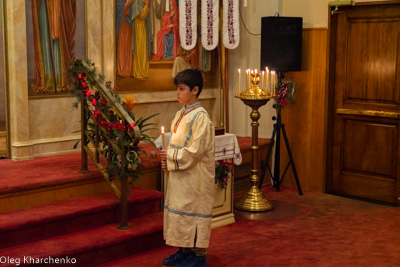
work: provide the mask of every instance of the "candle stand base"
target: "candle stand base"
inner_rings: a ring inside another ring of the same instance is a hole
[[[265,198],[261,190],[256,186],[252,186],[248,192],[240,199],[236,202],[235,201],[234,207],[240,210],[246,211],[257,212],[268,211],[273,209],[274,208],[273,204],[269,200]]]
[[[235,203],[235,208],[246,211],[259,212],[273,210],[273,204],[263,196],[262,191],[257,186],[260,179],[259,175],[258,144],[258,130],[260,114],[258,110],[261,106],[265,105],[274,95],[258,87],[259,79],[259,75],[256,71],[255,75],[252,72],[252,81],[253,85],[247,90],[243,92],[240,92],[234,96],[240,98],[244,103],[246,105],[252,108],[252,112],[250,114],[252,130],[252,166],[250,170],[251,174],[250,180],[251,182],[251,186],[249,190],[240,200]]]

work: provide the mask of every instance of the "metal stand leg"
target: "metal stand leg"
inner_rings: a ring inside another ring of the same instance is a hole
[[[295,178],[296,184],[298,189],[299,195],[303,195],[302,191],[295,166],[293,158],[286,133],[285,129],[285,125],[281,123],[281,117],[280,112],[277,112],[277,117],[273,117],[273,121],[274,120],[278,121],[274,125],[272,137],[270,143],[268,147],[268,151],[265,159],[261,177],[260,178],[259,187],[261,190],[267,167],[270,172],[273,182],[273,187],[279,192],[281,182],[282,182],[288,168],[291,164]],[[286,147],[289,157],[289,162],[285,169],[285,170],[281,178],[280,176],[280,138],[281,128],[283,135],[285,141]],[[273,177],[268,163],[274,141],[276,135],[275,153],[274,174]]]

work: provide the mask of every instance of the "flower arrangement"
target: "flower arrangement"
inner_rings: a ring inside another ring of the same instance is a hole
[[[145,132],[152,129],[155,124],[147,122],[151,119],[159,114],[154,114],[149,116],[136,118],[133,112],[135,104],[135,99],[128,95],[123,102],[117,93],[115,88],[111,88],[111,82],[105,82],[103,76],[98,74],[94,64],[89,61],[85,61],[86,65],[91,66],[90,71],[78,62],[71,65],[69,70],[70,80],[73,85],[71,92],[78,100],[74,105],[76,108],[82,100],[86,100],[89,110],[86,116],[87,122],[87,131],[90,140],[95,140],[101,153],[108,159],[107,166],[105,170],[109,175],[109,179],[117,178],[119,180],[130,177],[129,181],[130,185],[142,174],[140,167],[141,163],[140,156],[146,153],[138,146],[132,144],[133,128],[137,126],[140,130],[141,136],[140,141],[150,143],[155,146],[152,140]],[[111,97],[125,109],[134,122],[126,126],[123,121],[115,112],[112,107],[96,88],[92,85],[90,79],[86,78],[85,71],[95,77],[99,77],[100,81],[104,82],[111,95]],[[76,148],[79,141],[73,146]]]
[[[295,102],[294,94],[295,92],[295,83],[291,81],[285,81],[278,85],[278,89],[275,98],[275,104],[272,106],[277,109],[279,113],[281,109],[290,105],[293,105]]]
[[[222,189],[226,189],[227,187],[229,174],[231,171],[231,167],[232,163],[225,161],[221,160],[217,160],[215,164],[215,184],[220,183],[220,185]]]

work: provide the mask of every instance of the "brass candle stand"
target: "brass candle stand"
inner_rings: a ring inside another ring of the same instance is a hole
[[[251,85],[247,91],[239,92],[234,97],[239,98],[244,102],[244,104],[252,108],[252,112],[250,114],[252,130],[252,164],[250,180],[251,180],[251,186],[248,192],[234,204],[235,208],[246,211],[257,212],[272,210],[274,208],[272,203],[266,198],[264,196],[258,185],[260,178],[259,171],[260,173],[258,154],[259,147],[258,144],[258,130],[260,114],[258,110],[261,106],[265,105],[274,95],[264,90],[258,86],[260,79],[260,73],[251,73]]]

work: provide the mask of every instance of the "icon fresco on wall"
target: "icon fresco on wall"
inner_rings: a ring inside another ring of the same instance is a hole
[[[161,72],[153,72],[162,75],[170,80],[181,70],[189,68],[197,68],[206,72],[211,70],[211,58],[212,52],[203,50],[200,43],[190,50],[185,50],[180,46],[179,29],[179,4],[178,0],[116,0],[116,37],[117,63],[116,70],[118,88],[126,88],[129,80],[131,85],[138,85],[138,80],[145,81],[150,77],[153,69],[161,68]],[[168,74],[166,74],[165,68],[168,68]]]
[[[32,0],[27,2],[27,32],[28,54],[28,77],[32,91],[37,94],[54,94],[67,92],[71,86],[66,78],[66,73],[69,66],[77,58],[85,58],[85,40],[84,33],[85,29],[84,24],[84,8],[85,4],[84,0]]]

